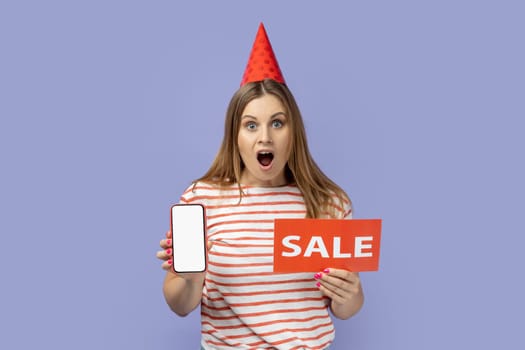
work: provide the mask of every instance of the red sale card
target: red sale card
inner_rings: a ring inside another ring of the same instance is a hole
[[[355,272],[366,271],[377,271],[379,267],[379,257],[382,220],[378,219],[355,219],[351,220],[341,219],[276,219],[274,230],[274,272],[279,273],[302,272],[316,272],[328,268],[340,268]]]

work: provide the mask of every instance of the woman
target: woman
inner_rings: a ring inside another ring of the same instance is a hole
[[[273,223],[275,218],[351,218],[351,205],[348,196],[320,170],[312,158],[307,146],[305,130],[299,109],[281,74],[261,23],[242,85],[230,102],[226,117],[223,142],[215,159],[209,170],[183,193],[180,203],[200,203],[207,209],[208,267],[206,272],[176,275],[172,270],[170,231],[160,243],[162,250],[156,254],[163,262],[162,267],[167,271],[163,290],[167,303],[174,312],[182,316],[186,315],[200,304],[202,320],[202,349],[327,349],[333,340],[335,332],[329,311],[337,318],[347,319],[359,311],[364,299],[358,274],[344,270],[328,268],[313,275],[309,273],[276,274],[272,273],[273,261]],[[265,42],[262,51],[270,52],[270,61],[274,61],[262,76],[250,73],[257,42]]]

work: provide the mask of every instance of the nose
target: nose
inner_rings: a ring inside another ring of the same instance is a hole
[[[270,128],[265,126],[266,127],[261,127],[260,132],[259,144],[260,143],[266,144],[271,143],[272,143],[271,129]]]

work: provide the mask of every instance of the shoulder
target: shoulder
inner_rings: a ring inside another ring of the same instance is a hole
[[[191,203],[198,202],[208,196],[212,194],[216,191],[216,186],[210,183],[200,182],[194,182],[185,189],[182,194],[180,198],[180,203]]]
[[[239,188],[235,185],[223,185],[210,182],[197,181],[188,186],[181,196],[180,201],[182,203],[198,203],[205,204],[221,199],[232,197],[239,198]]]
[[[353,214],[352,209],[352,204],[348,195],[344,192],[340,193],[341,194],[332,193],[333,207],[335,214],[335,218],[342,219],[351,219]]]
[[[343,218],[348,219],[352,219],[353,215],[353,211],[351,202],[349,201],[345,204],[343,213]]]

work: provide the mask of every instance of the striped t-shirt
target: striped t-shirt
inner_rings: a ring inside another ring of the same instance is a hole
[[[243,194],[241,202],[237,185],[225,188],[203,183],[198,183],[189,187],[181,197],[181,203],[199,203],[206,207],[207,239],[214,243],[208,254],[208,264],[201,305],[202,345],[203,349],[325,349],[333,341],[335,330],[328,310],[329,300],[322,296],[311,273],[273,274],[273,239],[274,218],[305,218],[306,211],[302,195],[296,186],[265,187],[243,186]],[[351,216],[350,203],[337,208],[339,218]]]

